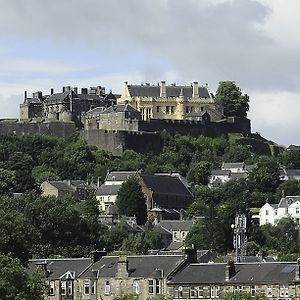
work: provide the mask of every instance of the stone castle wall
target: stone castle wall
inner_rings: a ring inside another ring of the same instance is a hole
[[[24,123],[20,122],[12,123],[0,123],[0,135],[15,135],[19,136],[30,135],[49,135],[67,138],[73,135],[76,131],[74,123],[55,122],[51,123]]]

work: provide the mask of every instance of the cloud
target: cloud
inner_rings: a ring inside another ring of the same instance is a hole
[[[8,43],[1,43],[0,54],[7,59],[0,73],[0,93],[8,97],[13,94],[13,90],[5,88],[9,82],[19,82],[19,86],[34,90],[83,82],[89,85],[97,84],[101,80],[110,87],[120,90],[125,79],[134,82],[149,81],[155,83],[160,80],[177,81],[188,84],[196,79],[201,83],[208,83],[214,92],[220,80],[235,80],[242,89],[250,94],[252,123],[260,125],[263,131],[267,134],[273,130],[271,126],[278,126],[269,110],[270,97],[285,97],[283,103],[295,102],[300,92],[299,53],[300,43],[297,23],[300,4],[298,0],[270,0],[130,0],[71,0],[67,1],[51,0],[0,0],[0,38],[7,39]],[[279,141],[286,141],[288,135],[292,140],[294,132],[285,128],[286,122],[277,133],[282,132]],[[286,107],[286,113],[290,112],[290,108]],[[16,84],[16,90],[20,90]]]

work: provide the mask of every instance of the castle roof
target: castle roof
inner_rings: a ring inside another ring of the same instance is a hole
[[[107,113],[116,112],[116,113],[121,112],[131,112],[140,114],[141,113],[130,105],[128,104],[123,104],[121,105],[113,105],[109,107],[102,112],[103,114]]]
[[[128,87],[129,92],[132,97],[136,96],[143,97],[160,97],[160,87],[158,84],[157,86],[151,85],[127,85]],[[179,97],[181,93],[186,97],[191,98],[193,93],[193,87],[191,86],[180,86],[173,85],[169,86],[166,86],[166,93],[167,97]],[[207,87],[200,86],[198,89],[199,97],[202,98],[211,98],[211,96],[207,88]]]

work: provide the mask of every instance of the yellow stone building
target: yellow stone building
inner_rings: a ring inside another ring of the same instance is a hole
[[[207,86],[199,86],[198,81],[188,86],[177,86],[176,84],[166,85],[166,81],[162,81],[157,85],[150,85],[149,83],[138,85],[131,85],[125,82],[121,97],[117,101],[118,104],[128,103],[140,112],[143,120],[156,119],[184,120],[193,115],[202,114],[206,111],[213,111],[212,120],[221,118],[222,113],[216,105],[214,99]]]

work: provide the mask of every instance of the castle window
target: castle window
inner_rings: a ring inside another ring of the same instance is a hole
[[[174,106],[171,106],[171,114],[174,114]]]
[[[189,107],[187,105],[185,111],[187,115],[189,112]]]
[[[201,106],[200,109],[202,112],[204,109],[204,107]]]
[[[166,106],[166,114],[169,114],[170,112],[170,106]]]
[[[156,108],[156,112],[159,113],[160,111],[160,106],[157,106]]]
[[[194,110],[194,107],[190,107],[190,112],[191,114]]]

